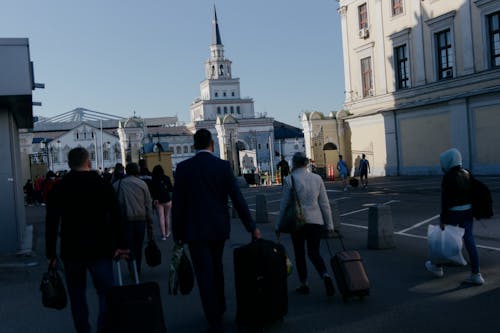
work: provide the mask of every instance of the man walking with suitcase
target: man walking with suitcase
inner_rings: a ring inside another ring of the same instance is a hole
[[[55,268],[58,262],[56,251],[58,234],[61,238],[60,255],[64,266],[64,270],[75,328],[78,333],[87,333],[92,331],[88,320],[89,312],[86,298],[87,270],[90,274],[99,297],[98,333],[103,329],[103,314],[105,310],[105,293],[113,284],[112,257],[129,251],[116,249],[123,248],[123,230],[120,221],[117,201],[112,186],[108,183],[96,172],[91,170],[91,164],[88,151],[80,147],[71,150],[68,155],[68,163],[71,170],[61,181],[57,183],[49,194],[46,215],[46,255],[49,261],[49,265]]]
[[[174,241],[178,243],[187,243],[198,284],[203,310],[209,324],[209,332],[223,332],[222,317],[226,309],[222,258],[225,241],[229,238],[230,228],[230,219],[228,207],[228,198],[230,198],[247,231],[251,233],[254,238],[260,238],[260,231],[256,227],[246,203],[237,184],[229,163],[213,155],[214,145],[210,132],[205,129],[199,129],[194,136],[194,145],[197,152],[195,156],[178,164],[175,177],[172,210],[172,228]]]

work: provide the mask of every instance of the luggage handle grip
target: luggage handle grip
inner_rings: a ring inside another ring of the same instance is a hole
[[[118,284],[119,286],[123,286],[123,281],[121,267],[121,258],[117,257],[118,258],[114,258],[116,264],[117,270],[118,280]],[[138,274],[136,260],[133,258],[130,259],[128,258],[125,260],[130,261],[133,269],[133,275],[135,283],[138,284],[140,283]]]

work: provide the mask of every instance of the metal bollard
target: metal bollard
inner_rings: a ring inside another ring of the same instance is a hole
[[[378,205],[369,208],[368,235],[368,248],[373,249],[386,249],[395,247],[393,236],[394,232],[391,210],[390,206],[384,205]]]
[[[255,219],[256,223],[269,223],[266,195],[258,194],[256,196],[256,215]]]

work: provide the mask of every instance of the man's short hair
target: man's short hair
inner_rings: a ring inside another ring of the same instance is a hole
[[[343,157],[343,155],[339,155],[339,159],[342,159]]]
[[[302,152],[296,152],[293,156],[292,160],[293,166],[294,168],[298,168],[306,166],[309,162],[309,160],[306,155]]]
[[[73,170],[83,166],[88,162],[89,158],[89,153],[85,148],[81,147],[78,147],[71,149],[68,154],[68,163],[69,167]]]
[[[197,131],[194,135],[194,146],[196,150],[200,150],[205,149],[209,147],[212,141],[212,137],[210,132],[206,129],[202,128]]]
[[[126,164],[126,174],[129,175],[137,176],[140,174],[139,169],[139,167],[137,163],[133,162]]]

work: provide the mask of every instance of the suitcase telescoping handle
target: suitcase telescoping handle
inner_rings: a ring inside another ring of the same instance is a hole
[[[122,273],[121,268],[121,259],[119,258],[115,258],[115,262],[117,267],[118,283],[119,287],[123,285]],[[136,284],[139,284],[139,280],[137,268],[136,261],[135,259],[124,259],[130,262],[133,269],[133,273],[134,279]]]
[[[337,232],[338,238],[340,241],[342,249],[344,252],[346,249],[343,241],[343,237],[341,233],[337,230],[334,231],[336,234]],[[328,251],[331,257],[333,257],[333,255],[329,245],[329,241],[330,240],[326,239],[326,243]]]

